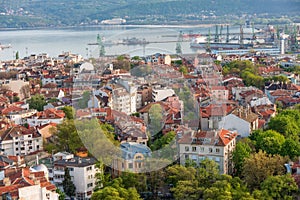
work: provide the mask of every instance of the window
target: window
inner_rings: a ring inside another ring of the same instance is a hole
[[[212,153],[213,152],[212,148],[209,148],[209,153]]]
[[[86,171],[88,171],[92,170],[92,166],[88,167],[87,166]]]
[[[18,142],[15,142],[15,145],[18,145]]]
[[[128,168],[133,168],[133,164],[131,163],[129,163],[128,166]]]
[[[192,147],[192,151],[195,152],[196,152],[196,147]]]
[[[16,148],[16,152],[17,151],[20,149]]]
[[[200,152],[204,152],[204,147],[200,147]]]
[[[219,153],[220,151],[220,149],[218,148],[216,148],[216,153]]]
[[[21,147],[21,150],[25,150],[25,148],[23,147]]]
[[[185,151],[189,151],[189,147],[187,146],[185,146]]]
[[[189,159],[189,155],[187,154],[185,154],[185,159]]]
[[[70,167],[68,168],[70,172],[75,170],[73,169],[75,168]]]

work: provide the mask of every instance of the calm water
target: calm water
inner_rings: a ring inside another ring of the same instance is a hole
[[[203,33],[207,34],[209,28],[205,27],[177,27],[155,26],[103,26],[99,27],[73,28],[66,29],[32,30],[22,30],[0,31],[0,44],[11,44],[12,48],[0,51],[0,60],[10,60],[14,58],[16,52],[18,51],[21,58],[31,54],[48,53],[49,55],[54,57],[65,51],[69,51],[73,53],[80,54],[84,57],[96,57],[100,54],[97,45],[88,45],[88,43],[96,43],[97,34],[104,36],[105,40],[113,42],[121,41],[122,39],[134,37],[141,39],[145,39],[150,42],[157,42],[148,44],[144,47],[141,45],[119,45],[105,46],[106,55],[116,55],[126,53],[130,54],[132,56],[137,55],[141,56],[156,53],[175,53],[176,43],[180,30],[184,33],[188,33],[192,31],[194,33]],[[182,42],[181,44],[183,53],[195,53],[195,50],[190,48],[189,42]],[[235,32],[239,29],[236,27],[231,28],[231,32]],[[165,43],[162,41],[172,41],[174,42]],[[211,27],[211,32],[214,32],[214,27]]]

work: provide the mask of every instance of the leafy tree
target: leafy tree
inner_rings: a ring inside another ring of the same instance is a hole
[[[183,200],[181,199],[190,200],[197,200],[200,198],[202,191],[203,193],[203,188],[198,185],[199,184],[198,181],[194,180],[181,180],[180,182],[179,180],[176,186],[177,187],[171,188],[172,193],[173,192],[174,192],[174,196],[176,200]]]
[[[16,60],[20,59],[19,58],[19,51],[17,51],[15,57]]]
[[[264,151],[269,154],[277,154],[281,152],[281,148],[285,140],[284,136],[277,132],[273,130],[269,130],[260,132],[256,139],[256,145],[257,149],[260,149]]]
[[[81,109],[87,108],[88,106],[88,102],[90,99],[90,92],[88,91],[84,91],[82,95],[82,97],[78,102],[78,107]]]
[[[284,110],[275,117],[271,119],[268,125],[269,129],[275,130],[276,131],[282,134],[286,137],[291,137],[295,138],[299,136],[300,134],[300,111],[298,110]]]
[[[234,199],[232,200],[246,199],[250,200],[251,199],[255,200],[254,199],[251,195],[246,186],[238,177],[234,178],[231,178],[233,177],[227,175],[223,175],[221,179],[216,181],[213,185],[205,190],[203,195],[204,199],[212,199],[210,200],[219,199]]]
[[[65,119],[62,124],[57,125],[57,129],[55,130],[53,130],[56,137],[55,141],[53,142],[56,144],[54,148],[57,150],[55,151],[65,151],[73,153],[75,153],[77,149],[83,146],[83,144],[77,132],[77,130],[74,123],[74,120],[71,120]],[[49,143],[50,146],[53,143]]]
[[[287,175],[270,176],[264,181],[261,184],[261,189],[263,194],[267,194],[267,196],[272,198],[273,199],[291,199],[291,200],[295,198],[295,194],[297,193],[298,189],[298,187],[294,179],[290,174],[285,174]]]
[[[131,188],[137,188],[135,189],[139,192],[145,191],[147,187],[146,182],[146,178],[145,174],[141,174],[129,172],[122,172],[121,177],[123,181],[124,188],[128,189]]]
[[[65,193],[61,191],[61,190],[57,188],[56,191],[57,194],[58,192],[59,196],[59,200],[65,200]]]
[[[152,151],[160,149],[171,143],[174,139],[176,135],[177,134],[173,131],[171,131],[167,133],[160,138],[155,140],[153,144],[151,145],[151,149]]]
[[[98,171],[95,175],[95,180],[96,178],[95,184],[94,191],[98,191],[99,190],[107,185],[111,177],[109,173],[107,174],[103,173],[105,172],[104,167],[105,169],[105,165],[100,161],[98,161],[95,166],[98,170]]]
[[[76,188],[74,184],[71,179],[70,172],[69,174],[69,170],[66,166],[65,170],[64,179],[62,183],[65,194],[69,196],[70,197],[75,196]]]
[[[248,143],[244,142],[245,140],[249,140],[247,137],[246,139],[239,141],[236,145],[236,147],[234,151],[233,152],[233,157],[234,167],[236,171],[236,175],[241,175],[242,170],[245,158],[247,158],[251,156],[252,150]]]
[[[275,175],[280,175],[284,173],[285,173],[284,163],[285,164],[287,160],[287,159],[281,156],[277,155],[269,155],[264,152],[260,150],[259,152],[254,154],[250,155],[250,157],[245,159],[244,162],[242,173],[243,179],[248,185],[251,189],[257,188],[259,187],[259,183],[263,182],[267,177]]]
[[[160,104],[153,104],[149,110],[149,115],[150,121],[149,126],[151,135],[153,136],[158,133],[161,132],[162,127],[163,111],[163,110]]]
[[[91,199],[94,200],[102,199],[105,200],[116,200],[114,199],[121,200],[125,200],[129,199],[136,200],[140,200],[140,197],[137,191],[134,187],[128,188],[129,189],[124,188],[123,182],[122,178],[119,177],[111,181],[107,186],[102,189],[98,190],[99,191],[94,192]]]
[[[197,169],[197,173],[196,178],[199,182],[199,184],[200,186],[209,187],[220,177],[219,171],[218,164],[212,160],[211,160],[207,158],[200,163],[200,167]]]
[[[40,94],[37,94],[33,96],[28,100],[30,110],[31,109],[35,109],[39,111],[43,111],[44,109],[43,107],[47,104],[44,96]]]
[[[71,106],[65,106],[60,110],[63,110],[67,119],[74,119],[75,111],[73,107]]]
[[[283,156],[289,156],[292,160],[300,156],[300,145],[298,140],[295,140],[291,138],[287,138],[282,145],[281,152],[280,154]]]
[[[179,181],[192,181],[196,179],[196,169],[192,167],[185,167],[181,165],[175,165],[167,168],[166,172],[167,176],[167,182],[176,186]]]
[[[180,72],[184,74],[184,75],[188,74],[188,68],[186,66],[182,65],[181,67],[180,65],[179,72]]]

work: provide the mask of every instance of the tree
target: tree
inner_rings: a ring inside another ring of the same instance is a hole
[[[280,154],[283,156],[289,156],[292,160],[300,156],[300,147],[299,140],[295,140],[291,138],[287,138],[282,145],[281,152]]]
[[[64,179],[62,183],[65,194],[69,196],[70,197],[75,196],[76,188],[73,182],[72,182],[68,167],[65,167],[65,170]]]
[[[160,104],[153,104],[149,110],[149,116],[150,120],[149,127],[151,135],[152,136],[161,132],[162,126],[163,126],[162,122],[163,116],[163,110]]]
[[[46,144],[46,148],[47,150],[47,146],[50,145],[57,151],[65,151],[73,153],[75,153],[77,149],[83,146],[84,146],[77,132],[77,129],[76,129],[74,120],[65,119],[62,124],[58,124],[56,129],[54,130],[52,130],[54,135],[55,135],[55,142],[54,140],[55,146],[52,146],[53,143]]]
[[[145,191],[147,187],[146,182],[146,178],[145,174],[139,173],[141,174],[129,172],[122,172],[121,177],[123,181],[124,188],[128,189],[131,188],[137,188],[135,189],[139,192]]]
[[[298,189],[298,187],[294,179],[290,174],[285,174],[287,175],[270,176],[264,181],[261,184],[261,189],[263,194],[267,194],[267,196],[272,198],[273,199],[291,199],[291,200],[295,198],[295,194],[297,193]]]
[[[277,154],[281,152],[281,148],[285,140],[284,136],[277,132],[273,130],[269,130],[260,132],[259,133],[256,139],[256,148],[264,151],[269,154]]]
[[[153,144],[150,146],[152,151],[160,149],[171,143],[174,139],[176,135],[177,134],[173,131],[171,131],[167,133],[160,138],[155,140]]]
[[[241,175],[242,170],[245,158],[248,158],[252,152],[252,150],[248,143],[244,142],[245,140],[249,140],[248,138],[243,140],[242,140],[237,143],[236,146],[235,150],[233,152],[233,159],[235,172],[236,175]]]
[[[15,57],[16,60],[20,59],[19,58],[19,51],[17,51]]]
[[[65,106],[60,110],[63,110],[67,119],[74,119],[75,111],[75,109],[71,106]]]
[[[59,200],[65,200],[65,193],[61,191],[61,190],[57,188],[56,191],[57,194],[58,192],[59,196]]]
[[[279,175],[285,173],[284,163],[288,160],[284,157],[277,155],[269,155],[266,153],[260,150],[258,153],[252,154],[249,158],[245,158],[242,173],[243,179],[248,185],[251,189],[253,189],[258,188],[260,183],[264,181],[268,176]]]
[[[29,104],[29,108],[31,109],[35,109],[39,111],[43,111],[44,109],[43,107],[47,104],[44,96],[40,94],[37,94],[33,96],[27,101]]]
[[[180,72],[184,74],[184,75],[188,74],[188,68],[186,66],[182,65],[181,67],[180,65],[179,72]]]
[[[185,167],[181,165],[175,165],[167,168],[166,172],[167,176],[167,182],[176,186],[179,181],[192,181],[196,179],[196,169],[192,167]]]
[[[299,136],[300,132],[300,111],[298,110],[284,110],[275,117],[271,119],[268,125],[268,128],[276,131],[282,134],[286,137],[291,137],[295,138]]]
[[[78,102],[78,107],[81,109],[87,108],[88,106],[88,102],[90,99],[90,92],[88,91],[84,91],[82,95],[82,97]]]
[[[174,192],[174,196],[176,200],[183,200],[181,199],[188,200],[198,200],[200,197],[203,191],[203,188],[198,186],[198,181],[194,180],[182,180],[177,183],[176,187],[172,188],[171,191]]]
[[[111,181],[107,186],[102,189],[98,190],[99,191],[94,192],[91,199],[94,200],[102,199],[105,200],[130,200],[140,200],[140,197],[137,191],[134,187],[128,188],[129,189],[124,188],[123,182],[122,178],[119,177]]]
[[[220,175],[219,173],[218,164],[214,161],[207,158],[203,160],[202,160],[198,169],[197,170],[196,178],[199,182],[199,185],[205,187],[209,187],[218,179]]]
[[[246,186],[238,177],[232,178],[233,177],[227,175],[223,175],[220,180],[218,180],[214,183],[213,183],[212,187],[207,188],[204,192],[204,196],[203,194],[204,199],[208,199],[212,200],[217,199],[230,199],[237,200],[241,199],[254,200],[254,199],[251,195]]]

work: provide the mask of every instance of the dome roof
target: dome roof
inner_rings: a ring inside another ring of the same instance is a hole
[[[87,62],[83,63],[80,67],[80,71],[79,69],[80,74],[83,70],[89,71],[94,70],[94,66],[90,63]]]
[[[37,164],[39,165],[35,165],[31,167],[30,166],[30,171],[33,172],[42,172],[42,171],[46,174],[50,173],[49,172],[47,167],[43,164]]]

